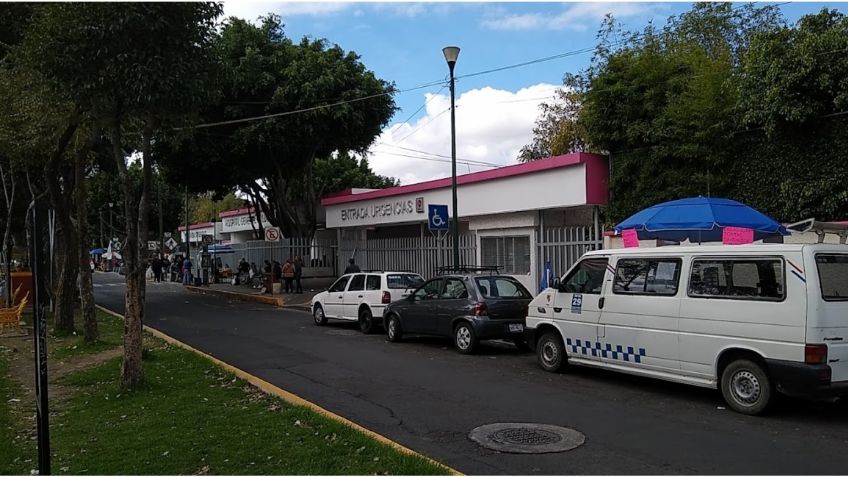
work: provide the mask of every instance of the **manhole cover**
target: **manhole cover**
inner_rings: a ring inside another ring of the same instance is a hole
[[[339,329],[337,330],[327,330],[325,333],[329,335],[348,336],[357,335],[360,333],[354,330],[349,330]]]
[[[552,425],[529,423],[496,423],[477,427],[470,432],[469,438],[482,446],[496,451],[508,453],[549,453],[569,451],[585,443],[585,435],[573,429]]]

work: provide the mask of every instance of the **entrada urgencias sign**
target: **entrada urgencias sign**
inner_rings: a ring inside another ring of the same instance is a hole
[[[401,201],[391,202],[367,206],[350,208],[341,210],[341,221],[363,220],[369,218],[375,218],[396,215],[417,214],[414,200]]]

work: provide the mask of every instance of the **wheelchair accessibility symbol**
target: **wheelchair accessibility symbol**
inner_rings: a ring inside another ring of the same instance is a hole
[[[448,209],[447,205],[438,205],[428,204],[428,224],[430,230],[448,230],[449,226]]]

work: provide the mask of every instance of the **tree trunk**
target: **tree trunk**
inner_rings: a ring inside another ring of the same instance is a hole
[[[5,201],[7,208],[6,221],[6,225],[3,237],[3,255],[6,280],[5,298],[7,307],[12,307],[12,289],[10,276],[11,270],[11,239],[12,219],[15,202],[15,193],[16,186],[14,164],[13,160],[10,160],[8,169],[0,166],[0,175],[2,175],[3,189]]]
[[[45,169],[45,181],[49,198],[57,220],[57,234],[56,249],[58,253],[59,273],[54,292],[56,305],[54,318],[55,322],[55,330],[60,333],[69,333],[74,331],[74,311],[76,288],[76,282],[78,271],[76,256],[77,244],[76,231],[71,220],[69,203],[72,186],[72,178],[63,173],[61,163],[66,149],[78,126],[78,118],[74,115],[60,138],[56,149],[52,152]],[[60,178],[64,180],[64,192],[60,183]]]
[[[75,165],[76,200],[79,270],[79,284],[83,324],[83,334],[85,343],[92,344],[98,340],[99,336],[98,327],[96,318],[89,250],[88,231],[87,189],[85,179],[85,161],[88,153],[94,145],[98,132],[93,130],[91,140],[88,147],[77,155]]]
[[[144,312],[144,294],[140,286],[143,273],[140,269],[139,256],[138,221],[137,209],[134,203],[132,181],[127,171],[127,167],[121,145],[120,120],[118,116],[111,126],[111,139],[114,156],[123,188],[124,196],[125,224],[127,235],[122,251],[126,276],[125,312],[124,341],[123,339],[124,351],[121,372],[122,385],[127,388],[136,388],[142,385],[144,378],[142,359],[142,323]]]

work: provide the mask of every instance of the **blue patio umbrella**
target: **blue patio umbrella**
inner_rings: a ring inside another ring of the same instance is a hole
[[[90,250],[90,255],[101,255],[107,252],[107,250],[103,248],[95,248]]]
[[[695,197],[676,200],[654,205],[635,214],[615,226],[615,230],[619,235],[623,230],[635,229],[639,239],[655,239],[681,241],[687,239],[691,242],[701,242],[722,241],[723,227],[742,227],[754,230],[754,241],[773,236],[785,236],[789,234],[783,225],[753,208],[736,201],[720,198]]]

